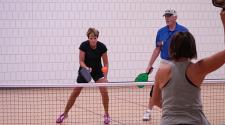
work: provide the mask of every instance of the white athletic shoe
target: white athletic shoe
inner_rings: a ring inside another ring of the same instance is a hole
[[[144,113],[143,121],[149,121],[151,118],[151,110],[146,110]]]

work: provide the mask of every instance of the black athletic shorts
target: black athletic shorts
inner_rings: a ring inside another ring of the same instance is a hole
[[[96,81],[99,80],[99,79],[104,77],[104,74],[102,72],[91,72],[91,75],[94,81]],[[84,80],[84,78],[79,74],[79,71],[78,71],[77,83],[88,83]],[[79,69],[80,70],[80,69]]]

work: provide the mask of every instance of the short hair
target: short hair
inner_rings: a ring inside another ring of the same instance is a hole
[[[90,27],[92,28],[89,28],[86,34],[89,39],[89,36],[92,34],[96,37],[98,38],[99,34],[99,31],[97,29]]]
[[[169,52],[171,60],[176,60],[182,58],[187,58],[191,59],[195,58],[196,60],[197,56],[196,45],[195,40],[193,36],[190,32],[178,32],[174,34],[171,40]]]

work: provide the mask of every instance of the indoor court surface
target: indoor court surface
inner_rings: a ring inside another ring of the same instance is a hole
[[[70,94],[72,92],[72,88],[1,88],[0,93],[0,106],[1,104],[0,113],[1,125],[56,125],[55,121],[58,115],[63,111]],[[146,109],[150,87],[151,86],[147,86],[141,89],[136,87],[135,85],[130,86],[108,87],[109,91],[110,103],[110,111],[111,121],[110,125],[158,125],[160,117],[161,112],[159,108],[155,107],[154,108],[152,119],[149,121],[142,121],[143,114]],[[69,117],[60,125],[99,125],[103,124],[103,107],[101,101],[101,95],[96,87],[92,87],[90,88],[84,88],[77,100],[75,104],[69,113]],[[202,88],[202,96],[204,107],[204,111],[207,117],[212,125],[219,125],[225,123],[225,109],[224,111],[225,103],[225,84],[217,84],[204,84]]]

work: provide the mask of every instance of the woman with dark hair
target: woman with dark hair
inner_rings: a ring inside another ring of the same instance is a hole
[[[195,40],[190,32],[177,32],[172,38],[169,50],[170,55],[172,60],[172,64],[163,65],[157,72],[155,78],[155,85],[153,93],[153,104],[158,106],[162,108],[162,116],[160,124],[161,125],[210,125],[210,124],[203,112],[202,108],[201,95],[200,88],[204,79],[206,75],[216,70],[225,64],[225,50],[220,51],[213,55],[206,58],[200,60],[195,63],[190,60],[196,58],[197,58],[197,54],[196,49]],[[225,11],[220,11],[221,18],[223,25],[225,31]]]

